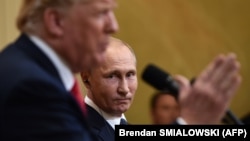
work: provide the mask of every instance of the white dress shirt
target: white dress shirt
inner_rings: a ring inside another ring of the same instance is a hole
[[[182,118],[180,117],[177,118],[177,123],[179,123],[181,125],[187,125],[186,121]]]

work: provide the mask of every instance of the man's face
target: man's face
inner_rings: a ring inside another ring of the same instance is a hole
[[[136,63],[135,58],[127,47],[124,46],[120,47],[109,47],[106,53],[105,60],[101,66],[96,68],[91,71],[89,78],[89,89],[91,93],[92,100],[102,109],[106,112],[115,116],[119,116],[128,110],[133,100],[137,87]]]
[[[70,65],[74,72],[82,71],[91,67],[97,65],[102,62],[103,58],[104,51],[105,51],[109,42],[109,38],[111,34],[116,32],[118,29],[118,25],[114,15],[113,10],[116,5],[115,0],[86,0],[86,2],[76,4],[72,6],[66,14],[65,14],[61,24],[63,31],[63,35],[61,41],[61,45],[63,48],[61,54],[66,58],[66,62]]]
[[[173,96],[167,94],[165,95],[161,95],[158,99],[156,103],[155,109],[152,114],[155,122],[157,123],[155,124],[170,124],[174,122],[179,115],[179,106],[177,102]]]

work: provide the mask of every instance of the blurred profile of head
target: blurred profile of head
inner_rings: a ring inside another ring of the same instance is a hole
[[[38,36],[42,39],[61,57],[74,73],[88,69],[102,63],[104,59],[104,53],[109,43],[109,38],[112,34],[117,32],[119,28],[116,18],[114,14],[114,10],[117,4],[115,0],[23,0],[22,6],[18,15],[16,24],[20,32]]]
[[[180,107],[177,100],[170,92],[166,91],[159,91],[152,95],[150,105],[150,109],[151,119],[153,124],[170,124],[174,122],[179,115],[180,113]]]

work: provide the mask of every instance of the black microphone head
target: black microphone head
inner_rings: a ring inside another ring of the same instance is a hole
[[[156,89],[162,91],[168,91],[173,94],[177,95],[179,90],[178,84],[173,80],[170,74],[166,72],[152,64],[149,64],[145,69],[143,73],[142,74],[142,79],[150,85],[154,87]]]

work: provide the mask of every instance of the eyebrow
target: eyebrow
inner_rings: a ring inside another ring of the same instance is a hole
[[[114,69],[113,70],[109,70],[103,73],[106,74],[112,74],[110,73],[116,74],[120,74],[121,71]],[[134,69],[128,69],[130,70],[125,70],[126,74],[127,73],[131,72],[136,73],[136,70]],[[122,72],[123,72],[123,71],[122,70]]]

